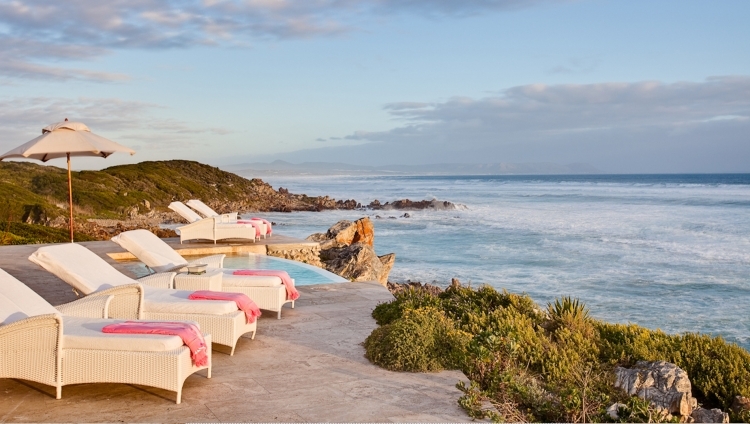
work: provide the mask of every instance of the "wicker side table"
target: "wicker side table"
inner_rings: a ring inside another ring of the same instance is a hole
[[[222,291],[222,276],[223,272],[220,270],[208,270],[207,273],[196,275],[185,273],[179,273],[175,276],[174,283],[174,288],[180,290],[201,290]]]

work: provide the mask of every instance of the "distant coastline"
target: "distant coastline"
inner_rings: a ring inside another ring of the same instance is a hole
[[[276,175],[280,176],[331,175],[553,175],[580,174],[584,175],[601,174],[602,171],[586,163],[561,164],[555,163],[484,163],[480,164],[446,163],[419,165],[392,165],[372,166],[327,162],[305,162],[297,164],[279,160],[270,163],[258,162],[233,164],[219,167],[227,171],[236,173],[243,176],[253,176]]]

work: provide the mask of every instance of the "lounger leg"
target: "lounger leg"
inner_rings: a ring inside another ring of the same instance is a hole
[[[295,307],[295,303],[296,302],[292,301],[292,309],[296,308]]]
[[[280,321],[281,317],[281,309],[279,309],[279,311],[277,313],[277,319],[279,319]]]
[[[181,402],[181,397],[182,387],[179,387],[177,391],[176,404],[180,404]]]
[[[257,330],[255,331],[253,331],[252,335],[251,340],[254,340],[255,336]]]
[[[57,386],[56,389],[56,399],[61,399],[61,392],[62,388],[61,386]]]
[[[231,349],[230,356],[233,356],[236,346],[237,342],[236,341],[234,345],[233,345]]]

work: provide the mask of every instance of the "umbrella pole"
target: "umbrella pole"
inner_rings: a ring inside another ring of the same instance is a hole
[[[72,187],[71,172],[70,157],[70,153],[67,153],[68,182],[69,196],[69,222],[70,240],[72,244],[74,242],[73,223],[73,210]]]

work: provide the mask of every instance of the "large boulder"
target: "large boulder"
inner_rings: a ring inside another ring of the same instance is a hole
[[[391,270],[395,261],[395,254],[389,254],[377,257],[373,247],[374,235],[374,227],[369,218],[365,217],[355,221],[342,220],[330,227],[326,233],[318,233],[308,236],[306,240],[320,243],[320,259],[323,263],[323,267],[329,271],[339,275],[352,281],[377,281],[381,284],[386,285]]]
[[[697,401],[691,396],[691,384],[686,372],[674,364],[663,361],[648,362],[639,360],[634,367],[629,369],[621,367],[615,369],[616,379],[614,386],[620,388],[630,395],[639,397],[648,400],[658,409],[665,409],[669,414],[689,417],[697,405]]]
[[[362,243],[372,247],[374,240],[374,227],[371,220],[367,217],[365,217],[355,221],[341,220],[328,229],[327,233],[318,233],[308,236],[306,240],[319,242],[322,250],[343,247],[358,243]]]
[[[321,258],[324,262],[324,265],[327,270],[350,280],[362,282],[367,281],[376,281],[385,286],[395,259],[395,254],[392,253],[378,257],[372,247],[362,243],[356,243],[345,247],[329,249],[321,254]]]

